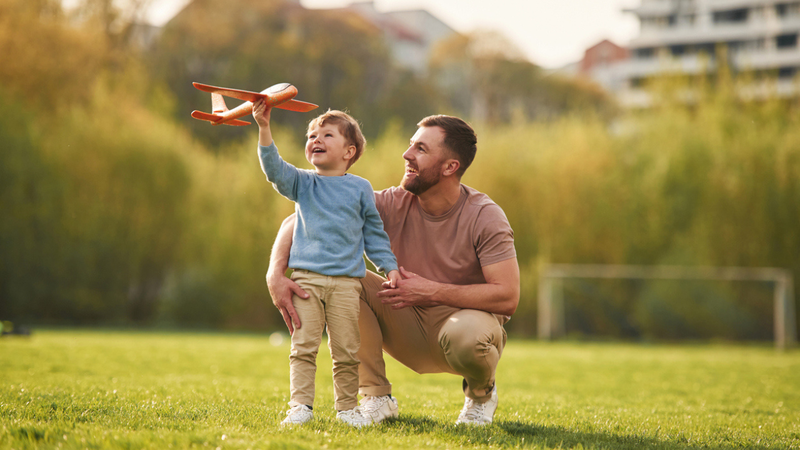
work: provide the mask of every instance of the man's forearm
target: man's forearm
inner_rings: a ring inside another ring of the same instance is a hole
[[[437,283],[437,287],[431,295],[431,300],[438,304],[464,309],[472,309],[485,311],[494,314],[511,316],[515,312],[519,299],[519,293],[502,285],[487,284],[467,285],[457,285]]]
[[[293,237],[292,237],[295,220],[295,214],[292,214],[283,221],[277,235],[272,249],[267,277],[268,280],[273,277],[278,276],[284,276],[288,267],[288,263]]]
[[[444,305],[464,309],[474,309],[500,315],[511,315],[515,312],[519,302],[520,288],[519,268],[515,257],[504,261],[483,267],[484,277],[487,283],[468,285],[459,285],[437,282],[408,271],[401,267],[400,272],[404,279],[399,282],[396,289],[391,289],[384,283],[384,289],[377,294],[383,298],[383,302],[389,304],[394,308],[402,308],[412,306],[423,306]]]

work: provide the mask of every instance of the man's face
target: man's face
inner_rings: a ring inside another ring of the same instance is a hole
[[[442,175],[443,165],[448,152],[444,146],[444,131],[439,127],[420,127],[411,139],[409,147],[403,155],[406,162],[406,168],[404,176],[401,182],[401,187],[415,195],[420,195],[438,183]]]

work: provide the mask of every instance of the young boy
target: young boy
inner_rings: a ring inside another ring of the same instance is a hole
[[[371,419],[362,415],[357,407],[358,375],[360,339],[358,321],[361,286],[360,279],[366,275],[364,251],[379,270],[387,273],[391,285],[395,286],[400,277],[390,243],[375,205],[373,189],[368,181],[346,172],[363,152],[365,140],[356,121],[349,115],[340,111],[329,111],[309,122],[305,152],[306,159],[315,167],[315,171],[301,170],[282,160],[272,138],[269,122],[271,109],[261,100],[254,104],[253,116],[259,127],[259,155],[262,169],[279,193],[296,203],[297,218],[288,265],[293,269],[292,279],[309,294],[308,300],[295,296],[293,302],[302,324],[291,335],[292,349],[290,359],[290,409],[281,425],[303,424],[313,418],[314,382],[316,367],[316,356],[326,323],[333,366],[333,381],[337,418],[352,426],[359,427],[371,424]]]

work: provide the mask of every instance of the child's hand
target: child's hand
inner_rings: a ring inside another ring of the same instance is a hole
[[[271,107],[267,106],[265,100],[261,99],[254,103],[253,108],[253,112],[252,114],[259,127],[259,145],[268,146],[273,143],[273,139],[269,125],[271,111]]]
[[[270,117],[272,108],[267,106],[265,101],[262,99],[255,101],[253,108],[253,118],[260,128],[269,127]]]
[[[389,287],[393,289],[397,287],[397,284],[402,278],[398,270],[392,270],[387,274],[388,282],[384,284],[388,283]]]

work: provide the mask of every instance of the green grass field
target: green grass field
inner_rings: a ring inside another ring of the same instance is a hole
[[[275,346],[263,335],[84,331],[40,331],[29,338],[7,337],[0,339],[0,449],[64,448],[165,449],[173,448],[224,449],[355,448],[503,448],[682,449],[695,448],[800,449],[800,352],[779,353],[769,346],[551,343],[510,341],[498,371],[500,403],[493,425],[478,429],[452,425],[463,403],[459,379],[450,375],[417,375],[387,357],[387,365],[401,409],[399,419],[366,429],[355,430],[334,421],[329,357],[324,346],[320,352],[314,421],[304,427],[285,429],[279,427],[288,399],[288,342]]]

